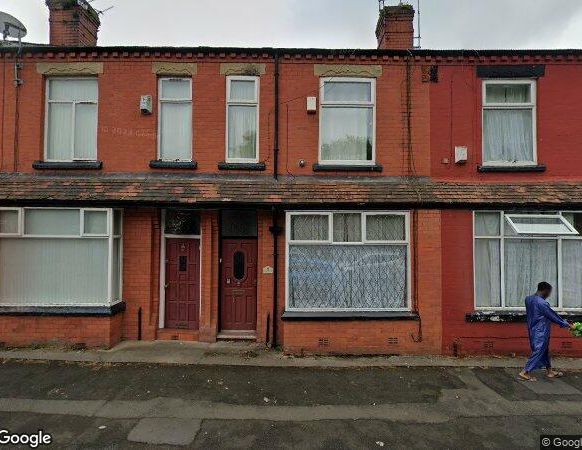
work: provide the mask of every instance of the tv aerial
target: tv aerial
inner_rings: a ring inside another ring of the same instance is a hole
[[[22,38],[26,37],[27,32],[26,27],[17,19],[11,15],[0,11],[0,31],[3,36],[3,40],[8,40],[8,38],[14,38],[21,42]]]

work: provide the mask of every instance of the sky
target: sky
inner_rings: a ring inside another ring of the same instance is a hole
[[[99,36],[99,45],[139,45],[272,47],[376,48],[374,31],[378,15],[378,0],[94,0],[92,4],[98,11],[114,6],[102,15],[102,24]],[[432,49],[535,48],[582,48],[582,0],[420,0],[422,48]],[[48,11],[43,0],[0,0],[0,11],[15,15],[28,29],[27,42],[48,43]],[[386,0],[386,4],[397,4],[399,0]],[[410,0],[416,7],[417,0]]]

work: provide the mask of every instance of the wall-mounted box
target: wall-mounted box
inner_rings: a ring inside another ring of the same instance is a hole
[[[141,113],[145,115],[149,115],[153,113],[153,100],[151,95],[142,95],[141,98],[140,103],[140,107]]]
[[[317,112],[317,98],[315,97],[307,97],[307,112],[312,114]]]
[[[463,146],[458,146],[456,147],[455,148],[455,163],[458,164],[463,164],[467,162],[468,158],[468,148]]]

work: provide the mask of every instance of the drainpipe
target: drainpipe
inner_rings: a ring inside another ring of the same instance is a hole
[[[282,229],[277,225],[278,211],[276,207],[272,207],[272,226],[270,227],[270,231],[273,237],[273,296],[272,325],[272,334],[270,344],[271,348],[274,348],[277,344],[278,307],[278,272],[279,274],[278,265],[279,254],[278,251],[278,239]]]
[[[277,50],[274,55],[275,65],[274,81],[275,85],[274,89],[275,91],[274,120],[275,121],[274,128],[274,153],[273,157],[274,173],[274,178],[276,182],[278,179],[279,141],[279,77],[280,73],[279,69],[280,63],[280,59]]]

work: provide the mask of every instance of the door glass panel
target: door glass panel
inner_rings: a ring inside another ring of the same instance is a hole
[[[179,271],[182,272],[186,272],[187,270],[187,256],[180,256],[179,259]]]
[[[221,229],[223,237],[257,237],[257,216],[256,211],[224,210],[222,213],[222,220]]]
[[[236,280],[241,280],[244,278],[245,272],[245,253],[238,251],[233,255],[233,274]]]

